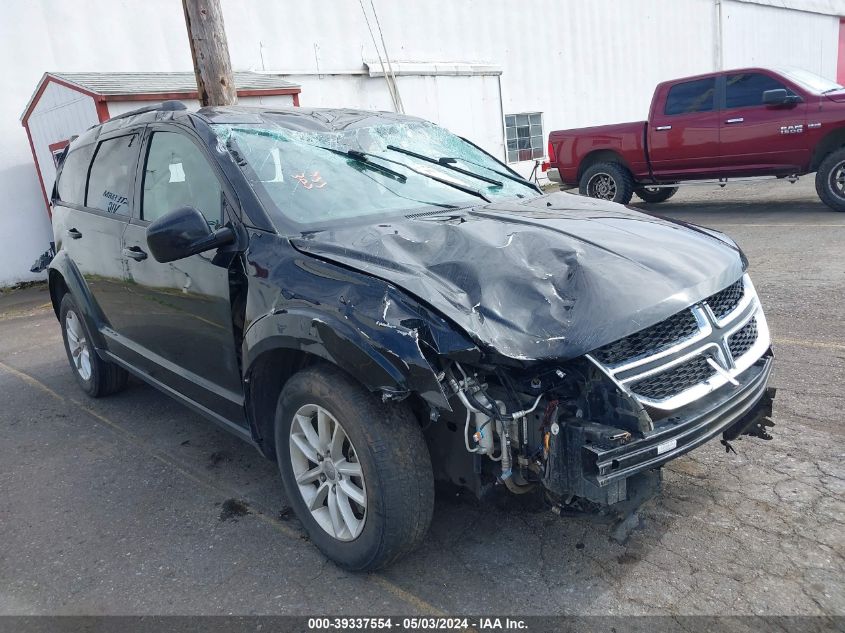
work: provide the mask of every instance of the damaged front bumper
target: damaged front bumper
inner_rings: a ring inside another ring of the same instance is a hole
[[[634,476],[658,468],[721,434],[725,443],[743,434],[770,439],[765,429],[774,425],[770,420],[775,390],[767,387],[772,365],[772,354],[766,354],[741,375],[738,386],[724,388],[684,408],[681,414],[670,417],[642,436],[622,444],[606,441],[608,426],[573,419],[560,426],[560,431],[551,441],[546,487],[562,498],[576,496],[604,506],[623,502],[629,497],[626,484]]]

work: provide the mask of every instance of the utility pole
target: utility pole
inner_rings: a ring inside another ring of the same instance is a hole
[[[220,0],[183,0],[183,6],[200,101],[203,106],[232,105],[237,103],[237,96],[225,32]]]

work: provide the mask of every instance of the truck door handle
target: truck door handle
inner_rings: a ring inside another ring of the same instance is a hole
[[[659,126],[656,126],[655,129],[657,131],[662,131],[671,130],[673,126],[669,125],[663,125]]]
[[[66,231],[67,235],[73,239],[79,239],[82,237],[82,233],[80,232],[75,228],[71,228]]]
[[[147,257],[147,253],[137,246],[122,249],[123,255],[137,261],[144,261]]]
[[[744,118],[741,117],[737,118],[728,119],[724,122],[727,124],[733,124],[740,123],[744,122]]]

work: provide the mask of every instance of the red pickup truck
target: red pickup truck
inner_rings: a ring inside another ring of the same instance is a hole
[[[835,211],[845,211],[845,87],[804,70],[748,68],[701,75],[660,83],[654,92],[648,120],[644,121],[550,132],[549,141],[549,178],[565,187],[579,187],[581,194],[628,204],[634,193],[646,202],[661,202],[673,196],[680,182],[686,181],[764,176],[791,177],[816,172],[816,189],[821,200]]]

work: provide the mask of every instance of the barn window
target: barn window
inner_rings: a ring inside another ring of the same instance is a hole
[[[505,115],[505,121],[507,148],[507,159],[509,163],[538,159],[544,156],[542,112]]]

